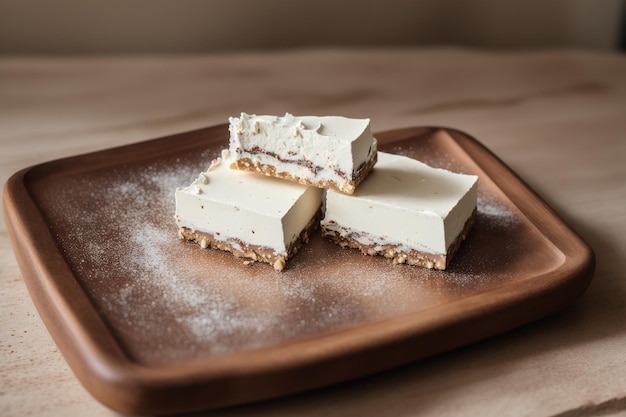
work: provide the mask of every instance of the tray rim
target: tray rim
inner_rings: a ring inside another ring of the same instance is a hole
[[[564,255],[560,268],[524,280],[499,286],[453,302],[412,313],[407,313],[326,334],[300,339],[260,349],[163,365],[147,365],[136,362],[125,353],[113,331],[96,310],[60,251],[51,233],[35,233],[49,228],[27,186],[28,176],[38,171],[50,173],[61,167],[66,170],[91,164],[92,169],[105,161],[108,154],[123,154],[127,160],[138,160],[132,151],[143,150],[141,159],[163,154],[167,149],[196,148],[193,137],[201,137],[225,129],[224,124],[41,163],[19,171],[8,179],[3,189],[3,209],[10,240],[29,293],[43,321],[75,375],[94,397],[112,409],[129,414],[163,414],[212,408],[276,397],[339,382],[374,373],[489,337],[556,312],[579,298],[590,284],[595,266],[595,254],[579,235],[567,226],[554,210],[498,157],[473,137],[459,130],[441,127],[410,127],[383,131],[375,136],[385,136],[384,144],[445,131],[537,228],[551,218],[549,227],[540,228],[541,232]],[[282,388],[261,382],[269,378],[285,381]],[[152,150],[144,151],[147,144],[157,145]],[[306,372],[310,378],[292,378]],[[323,369],[333,369],[333,375],[326,374]],[[491,294],[489,302],[484,301],[484,294]],[[366,368],[353,365],[367,362]],[[432,342],[424,347],[424,340]]]

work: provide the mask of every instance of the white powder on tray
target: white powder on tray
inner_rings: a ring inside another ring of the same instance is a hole
[[[92,300],[132,357],[144,363],[163,363],[264,347],[301,337],[308,337],[425,308],[499,284],[510,277],[491,276],[478,266],[487,260],[472,257],[471,248],[480,246],[480,236],[467,240],[468,249],[459,251],[459,264],[444,272],[393,264],[385,258],[363,256],[356,251],[341,250],[317,237],[290,261],[287,270],[281,273],[264,264],[243,265],[243,261],[220,251],[202,249],[197,245],[179,241],[173,217],[175,188],[190,183],[203,168],[201,164],[192,167],[180,161],[176,163],[157,162],[143,167],[123,166],[111,171],[100,171],[73,178],[64,184],[58,184],[58,195],[50,205],[49,218],[59,231],[57,236],[66,256]],[[479,203],[477,228],[493,227],[489,232],[509,236],[517,218],[506,206],[483,194]],[[320,262],[325,273],[318,276],[307,275],[307,266]],[[333,246],[320,257],[316,250],[325,245]],[[462,269],[474,264],[473,270]],[[514,246],[502,251],[515,251]]]

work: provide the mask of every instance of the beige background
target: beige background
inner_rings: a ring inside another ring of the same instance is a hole
[[[591,286],[579,302],[558,314],[497,337],[372,377],[335,387],[263,403],[196,415],[210,417],[290,417],[295,416],[436,417],[589,417],[626,415],[626,303],[626,139],[626,55],[612,52],[558,50],[496,53],[455,48],[406,48],[359,50],[344,49],[222,54],[184,57],[0,58],[0,184],[17,170],[41,162],[225,122],[228,116],[243,111],[270,113],[368,115],[375,131],[411,126],[449,125],[474,135],[522,177],[590,244],[597,254],[597,269]],[[10,246],[6,227],[0,219],[0,417],[50,416],[77,417],[112,417],[117,416],[90,396],[70,371],[30,300]]]
[[[227,51],[266,48],[288,48],[306,46],[330,46],[433,45],[450,44],[486,47],[573,47],[605,50],[615,48],[618,42],[624,7],[624,0],[470,0],[462,1],[442,0],[379,0],[371,1],[349,0],[316,0],[300,1],[278,0],[251,1],[239,0],[120,0],[98,1],[68,0],[47,1],[27,0],[0,0],[0,54],[166,53]]]
[[[281,399],[202,414],[210,417],[265,416],[494,416],[593,417],[626,415],[626,303],[626,165],[626,55],[615,52],[624,10],[623,0],[477,0],[363,1],[125,0],[95,1],[0,0],[0,185],[16,170],[50,160],[226,122],[228,116],[243,110],[256,113],[335,114],[372,117],[376,131],[408,126],[447,125],[469,132],[497,154],[533,188],[593,247],[598,259],[593,283],[579,302],[556,315],[479,343],[356,382]],[[48,333],[31,300],[12,252],[5,222],[0,217],[0,416],[117,416],[94,399],[76,379]],[[410,46],[406,48],[322,48],[326,46]],[[268,53],[235,52],[262,48],[295,49]],[[67,57],[58,55],[127,54],[132,56]],[[520,48],[534,51],[500,51],[500,47]],[[437,47],[443,43],[478,48]]]

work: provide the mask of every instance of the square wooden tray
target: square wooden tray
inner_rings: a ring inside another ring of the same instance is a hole
[[[462,132],[441,128],[407,128],[376,134],[381,150],[408,155],[432,165],[479,175],[479,200],[477,222],[447,272],[391,264],[389,260],[338,247],[315,236],[281,274],[265,264],[246,265],[231,255],[179,241],[173,219],[175,187],[188,185],[228,143],[227,126],[223,125],[41,164],[13,174],[3,190],[4,213],[11,241],[23,276],[40,315],[76,376],[97,399],[114,410],[131,414],[164,414],[213,408],[275,397],[352,379],[432,355],[503,332],[555,312],[577,299],[587,288],[594,271],[594,253],[522,180],[480,143]]]

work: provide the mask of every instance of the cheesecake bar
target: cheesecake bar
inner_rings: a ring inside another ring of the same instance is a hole
[[[276,270],[283,270],[286,262],[307,241],[310,232],[318,227],[323,193],[320,189],[228,168],[232,162],[228,150],[224,150],[221,158],[215,159],[207,171],[201,173],[191,185],[177,189],[175,193],[176,207],[175,220],[179,228],[179,237],[184,240],[196,242],[203,248],[209,247],[232,252],[235,256],[272,264]]]
[[[359,187],[353,195],[347,195],[330,190],[326,192],[325,215],[321,223],[322,234],[343,247],[357,248],[367,255],[381,255],[393,259],[394,263],[404,263],[443,270],[447,267],[474,222],[477,203],[477,176],[460,174],[432,167],[408,157],[379,152],[377,165],[367,179]]]
[[[372,135],[369,119],[354,119],[337,116],[327,116],[323,117],[309,116],[297,117],[287,113],[283,117],[242,113],[239,117],[229,117],[229,129],[230,133],[229,148],[233,157],[232,168],[254,172],[317,187],[333,189],[348,194],[353,193],[358,185],[365,179],[376,163],[377,149],[376,139]]]

